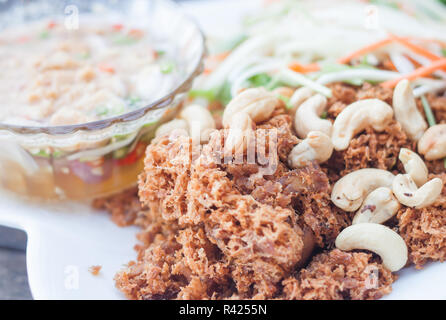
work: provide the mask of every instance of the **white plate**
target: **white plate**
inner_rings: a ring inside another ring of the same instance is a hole
[[[28,204],[22,201],[0,194],[0,224],[25,230],[28,235],[27,266],[29,281],[32,293],[35,299],[124,299],[123,295],[114,287],[113,275],[125,264],[136,257],[133,248],[136,242],[135,235],[137,228],[119,228],[112,223],[106,213],[93,211],[88,205],[76,203],[49,205]],[[411,268],[400,271],[400,278],[393,286],[393,293],[384,299],[446,299],[446,264],[434,263],[427,266],[421,272]],[[217,23],[235,22],[258,0],[231,1],[211,1],[207,2],[195,1],[183,4],[184,10],[196,18],[204,28],[219,31]],[[94,265],[101,265],[102,269],[99,276],[93,276],[87,269]]]

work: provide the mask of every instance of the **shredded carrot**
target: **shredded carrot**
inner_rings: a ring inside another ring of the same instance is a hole
[[[419,46],[414,44],[407,39],[399,37],[392,35],[391,37],[396,41],[400,43],[410,49],[415,53],[419,55],[423,56],[433,61],[435,61],[440,59],[442,58],[425,49]]]
[[[206,60],[205,64],[205,68],[204,72],[205,74],[209,74],[213,72],[218,65],[220,63],[224,60],[229,56],[231,52],[230,51],[226,51],[224,52],[212,55],[209,56]]]
[[[54,21],[50,21],[47,26],[47,29],[52,29],[57,26],[57,23]]]
[[[339,64],[348,64],[352,59],[357,58],[372,52],[393,42],[398,42],[405,46],[415,53],[416,53],[433,61],[438,61],[444,59],[427,50],[421,47],[410,42],[410,38],[404,38],[393,35],[389,35],[389,37],[361,48],[337,60]],[[305,73],[312,72],[320,70],[320,66],[316,63],[304,65],[295,62],[289,65],[289,67],[292,70],[301,73]],[[391,61],[387,61],[385,67],[391,70],[397,70]],[[409,58],[416,66],[421,65],[414,60]],[[441,69],[445,69],[446,72],[446,68],[441,67]],[[436,42],[434,39],[432,42]],[[422,39],[428,41],[430,40]]]
[[[224,52],[209,56],[208,59],[214,61],[220,62],[227,58],[231,52],[230,51],[226,51]]]
[[[115,69],[109,65],[105,63],[102,63],[98,66],[101,71],[111,73],[115,73]]]
[[[411,37],[405,37],[403,38],[409,41],[416,40],[414,41],[429,43],[435,43],[441,46],[446,48],[446,42],[436,39],[429,38]]]
[[[338,63],[342,64],[346,64],[349,62],[353,59],[364,55],[374,51],[378,49],[391,43],[394,40],[391,38],[387,38],[366,46],[358,50],[353,52],[350,54],[339,59],[338,58]]]
[[[390,70],[397,71],[397,69],[391,60],[391,58],[390,60],[389,58],[384,60],[383,65],[385,69]]]
[[[417,78],[431,75],[434,72],[439,69],[446,67],[446,58],[445,58],[438,60],[427,66],[424,66],[417,69],[413,72],[402,77],[381,83],[381,87],[382,86],[386,88],[394,88],[400,81],[405,79],[409,80],[413,80]]]
[[[429,51],[424,48],[414,44],[408,40],[408,39],[395,36],[392,36],[395,40],[408,48],[415,53],[428,59],[432,61],[436,61],[442,59],[442,57],[438,56],[435,54]],[[446,68],[441,68],[445,71],[446,71]]]
[[[303,65],[296,62],[289,64],[289,69],[293,70],[293,71],[301,73],[306,73],[318,71],[320,70],[320,66],[316,63],[309,64],[307,65]]]
[[[418,68],[422,66],[420,63],[411,57],[407,55],[404,55],[404,57],[405,57],[416,67],[414,68]]]
[[[129,31],[129,35],[133,37],[138,38],[138,39],[143,37],[144,35],[144,31],[140,29],[132,29]]]

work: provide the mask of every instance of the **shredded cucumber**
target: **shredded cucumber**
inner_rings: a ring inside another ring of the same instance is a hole
[[[200,90],[196,89],[198,90],[190,90],[188,94],[188,95],[191,99],[202,98],[203,98],[210,102],[214,101],[216,99],[215,94],[215,90]]]
[[[119,35],[113,39],[113,43],[117,45],[129,45],[134,44],[139,41],[138,40],[138,39],[134,37],[123,35]]]

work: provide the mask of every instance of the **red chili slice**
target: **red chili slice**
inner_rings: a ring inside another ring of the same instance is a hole
[[[115,73],[115,69],[111,66],[105,63],[100,63],[102,64],[98,64],[100,65],[98,66],[101,71],[109,73]]]
[[[130,165],[135,163],[144,156],[147,145],[143,143],[139,143],[132,152],[128,154],[125,158],[117,160],[118,167],[119,166],[123,166]]]
[[[47,29],[52,29],[57,26],[57,23],[53,21],[50,21],[47,26]]]
[[[123,29],[124,28],[123,24],[114,24],[112,27],[113,30],[115,31],[119,31]]]

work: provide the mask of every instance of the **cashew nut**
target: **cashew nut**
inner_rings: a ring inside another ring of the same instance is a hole
[[[333,125],[333,132],[332,139],[334,146],[337,151],[341,151],[347,149],[351,140],[355,135],[363,130],[368,126],[372,126],[375,131],[383,131],[392,120],[393,114],[392,108],[386,103],[378,99],[364,99],[366,100],[361,100],[347,106],[337,117]]]
[[[248,114],[254,123],[260,123],[270,118],[276,107],[281,102],[274,93],[270,92],[263,88],[251,88],[244,91],[234,98],[226,107],[223,116],[223,125],[226,129],[230,125],[231,119],[235,114],[242,111]]]
[[[272,91],[274,94],[288,98],[291,98],[293,96],[294,92],[295,91],[291,88],[287,87],[278,87]]]
[[[428,180],[428,170],[424,162],[419,155],[412,151],[403,147],[400,151],[399,158],[402,163],[403,163],[404,167],[406,173],[409,174],[416,184],[417,186],[421,186],[425,184]]]
[[[407,174],[403,175],[399,174],[394,179],[392,188],[393,192],[401,204],[417,209],[426,207],[434,203],[440,195],[442,191],[443,185],[442,180],[438,178],[435,178],[426,183],[422,187],[418,188],[411,176]]]
[[[187,122],[183,119],[174,119],[162,125],[157,129],[155,133],[155,137],[159,137],[163,136],[168,135],[173,132],[173,131],[178,130],[182,132],[186,135],[188,135],[188,126]]]
[[[291,97],[289,102],[292,107],[292,108],[288,110],[288,113],[293,116],[295,115],[297,110],[302,104],[305,101],[315,94],[314,93],[310,88],[306,87],[302,87],[298,89],[297,89]]]
[[[400,204],[393,194],[390,188],[382,187],[371,192],[365,199],[363,204],[356,214],[352,222],[353,224],[362,223],[376,223],[381,224],[385,222],[394,216],[400,208]]]
[[[420,154],[424,155],[426,160],[437,160],[446,157],[446,124],[439,124],[431,127],[427,130],[421,138],[418,143],[418,150]]]
[[[346,175],[336,182],[332,190],[331,199],[334,204],[345,211],[352,212],[358,210],[365,198],[370,192],[380,187],[386,187],[391,188],[393,182],[394,176],[391,172],[379,169],[366,168],[355,171]]]
[[[400,235],[391,229],[380,224],[370,223],[360,223],[348,227],[341,232],[338,236],[335,243],[338,249],[346,251],[357,249],[369,250],[377,254],[381,257],[384,266],[391,271],[395,272],[401,269],[406,265],[408,258],[408,250],[406,244]]]
[[[317,131],[313,131],[308,134],[308,137],[299,144],[295,146],[289,155],[288,160],[290,167],[294,168],[298,168],[303,167],[312,161],[317,161],[318,163],[322,163],[328,160],[331,156],[333,152],[333,146],[330,137],[325,134]]]
[[[294,126],[298,136],[303,139],[307,136],[309,132],[313,131],[317,131],[322,132],[331,137],[332,125],[331,121],[319,118],[320,116],[326,108],[327,104],[327,100],[324,96],[320,94],[316,94],[308,99],[300,105],[296,112],[294,122]]]
[[[228,135],[225,140],[225,155],[237,153],[239,152],[242,153],[246,150],[247,145],[253,131],[253,122],[250,117],[246,112],[239,112],[234,115],[231,120],[229,127],[229,131]]]
[[[401,80],[395,88],[393,96],[393,107],[395,114],[395,118],[401,125],[403,129],[412,140],[417,141],[420,139],[428,127],[426,122],[421,114],[417,108],[415,98],[409,81],[405,79],[406,80]]]
[[[206,143],[209,139],[210,134],[216,127],[215,122],[209,110],[199,105],[189,105],[182,110],[179,116],[181,120],[182,119],[186,120],[189,128],[189,132],[192,138],[202,143]]]

